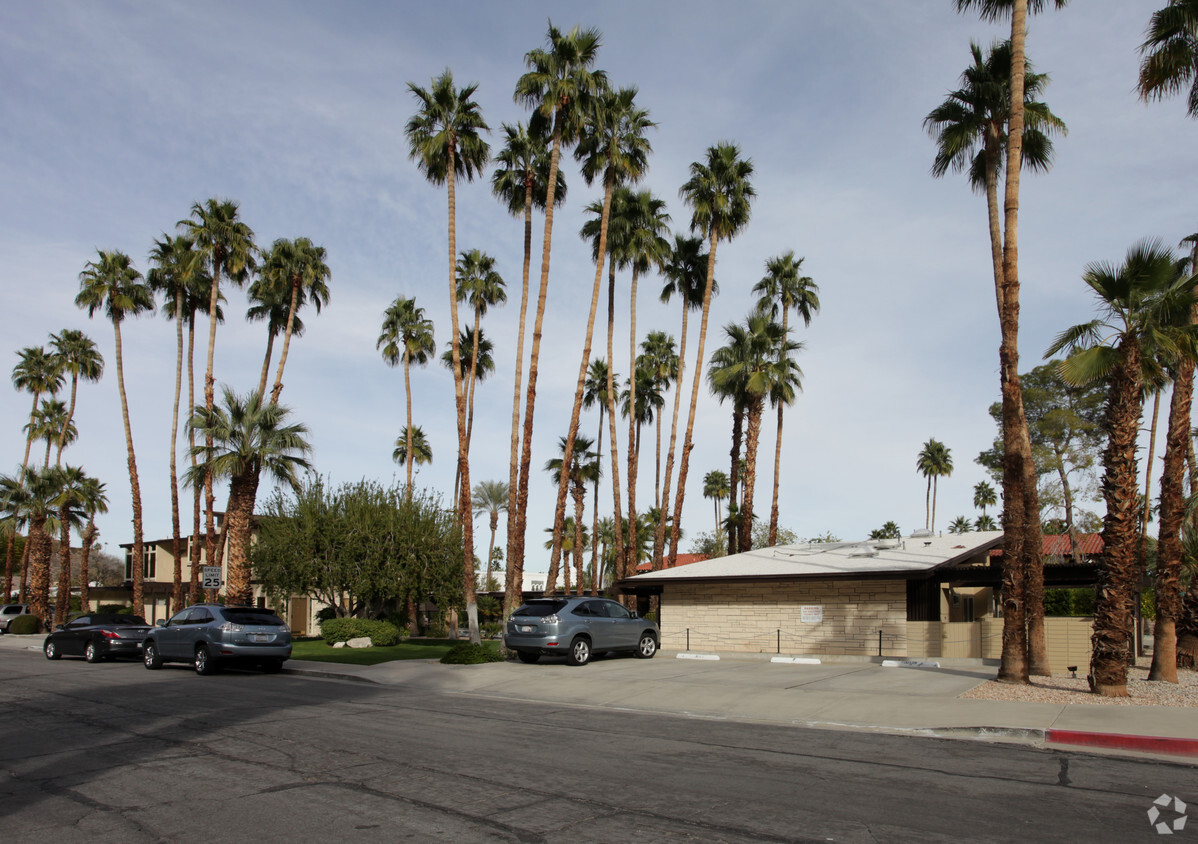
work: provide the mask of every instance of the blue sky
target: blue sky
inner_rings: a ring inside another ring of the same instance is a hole
[[[547,23],[595,26],[604,34],[598,63],[617,85],[636,85],[657,126],[646,186],[665,199],[678,232],[690,222],[677,193],[690,165],[717,141],[734,140],[754,162],[757,197],[748,229],[720,249],[708,350],[721,342],[723,324],[743,318],[766,259],[792,248],[819,286],[823,309],[801,339],[804,391],[787,417],[783,449],[782,524],[804,537],[830,532],[851,540],[892,519],[907,532],[924,524],[924,483],[913,468],[921,444],[933,435],[951,448],[956,471],[941,482],[937,526],[972,510],[972,487],[985,474],[972,460],[995,436],[987,406],[997,398],[997,329],[983,200],[959,176],[929,177],[934,149],[921,124],[969,63],[969,42],[1005,37],[1004,29],[952,11],[952,3],[610,3],[569,6],[553,3],[50,3],[0,6],[0,247],[8,358],[66,327],[86,330],[110,360],[103,382],[81,388],[77,421],[81,437],[65,456],[107,482],[113,508],[99,524],[108,547],[132,539],[111,327],[73,307],[79,273],[99,248],[126,250],[144,272],[150,243],[208,196],[233,197],[261,243],[304,235],[328,249],[332,302],[293,346],[282,399],[311,430],[316,469],[338,481],[396,476],[391,454],[404,415],[402,372],[385,367],[374,346],[383,309],[399,295],[414,296],[435,321],[439,346],[449,339],[444,190],[428,185],[409,158],[402,128],[415,107],[405,83],[425,84],[448,66],[460,83],[478,81],[478,101],[498,146],[500,124],[527,118],[511,97],[526,51],[542,44]],[[1137,238],[1156,235],[1171,245],[1196,230],[1192,183],[1198,147],[1180,99],[1146,106],[1134,94],[1142,29],[1161,0],[1088,0],[1032,19],[1027,55],[1052,80],[1044,97],[1069,126],[1051,173],[1024,178],[1019,236],[1023,289],[1022,370],[1029,369],[1060,328],[1091,318],[1093,306],[1079,275],[1090,260],[1117,261]],[[523,224],[503,213],[484,180],[458,187],[458,245],[494,255],[511,299],[483,325],[496,344],[497,374],[479,387],[472,478],[506,480]],[[544,465],[567,425],[594,269],[578,233],[585,204],[599,197],[566,161],[571,198],[557,214],[533,466]],[[149,536],[169,536],[168,447],[175,344],[172,325],[157,315],[125,325],[126,374]],[[453,379],[438,366],[413,376],[416,422],[431,434],[436,459],[417,481],[445,491],[453,484]],[[233,289],[217,342],[216,379],[243,393],[255,385],[266,341],[263,326],[244,322],[245,295]],[[711,530],[711,508],[698,487],[706,470],[728,468],[729,413],[706,394],[700,401],[684,531]],[[0,437],[11,471],[20,461],[29,397],[12,390],[0,404]],[[538,470],[532,480],[528,565],[533,569],[552,511],[552,485]],[[655,301],[661,280],[641,282],[637,329],[678,332],[679,314]],[[616,369],[627,374],[627,277],[617,300]],[[765,426],[757,500],[768,508],[774,433]],[[638,499],[653,498],[653,453],[646,446]]]

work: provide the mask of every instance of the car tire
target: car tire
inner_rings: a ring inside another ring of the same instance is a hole
[[[529,664],[534,664],[538,662],[540,658],[540,653],[522,651],[518,651],[517,654],[518,658],[522,663]]]
[[[196,648],[193,665],[196,674],[203,676],[208,676],[217,673],[218,668],[216,662],[212,657],[206,645],[201,645]]]
[[[592,654],[591,643],[589,639],[579,636],[574,639],[571,643],[567,658],[570,665],[577,666],[581,666],[585,665],[590,661]]]
[[[162,658],[156,646],[152,641],[145,644],[143,652],[143,663],[146,668],[150,670],[156,670],[160,668],[162,664]]]
[[[269,674],[273,674],[281,672],[283,665],[283,659],[270,659],[268,660],[264,660],[260,665],[261,670],[265,673]]]
[[[102,662],[104,658],[99,652],[94,641],[87,643],[84,653],[85,661],[92,664]]]
[[[44,645],[44,654],[48,660],[57,660],[61,658],[61,654],[59,651],[55,642],[51,640],[47,640]]]
[[[635,653],[636,657],[644,659],[648,659],[653,657],[657,651],[658,645],[656,637],[649,633],[644,633],[639,641]]]

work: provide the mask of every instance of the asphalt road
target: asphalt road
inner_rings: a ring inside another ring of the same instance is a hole
[[[1190,765],[989,743],[807,729],[434,694],[341,681],[235,672],[204,678],[179,665],[150,673],[136,663],[49,662],[33,654],[0,651],[0,839],[5,841],[108,842],[506,841],[537,842],[709,841],[746,842],[1152,841],[1198,839],[1198,818],[1176,838],[1162,840],[1147,819],[1153,800],[1166,793],[1198,805],[1198,768]]]

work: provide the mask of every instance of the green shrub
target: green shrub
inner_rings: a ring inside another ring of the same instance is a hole
[[[444,664],[476,664],[503,661],[503,657],[497,651],[480,644],[466,642],[455,646],[443,656],[440,662]]]
[[[15,635],[27,635],[39,633],[41,629],[41,623],[39,618],[34,615],[26,614],[15,617],[9,624],[8,632]]]
[[[335,607],[327,606],[321,609],[317,612],[315,617],[318,624],[322,624],[326,621],[337,617]]]
[[[385,621],[355,618],[331,618],[321,623],[321,637],[331,644],[365,636],[371,639],[372,645],[381,647],[395,645],[399,639],[399,633],[395,625]]]
[[[498,638],[502,632],[503,628],[502,622],[498,621],[489,621],[481,624],[480,629],[482,636],[489,638]]]

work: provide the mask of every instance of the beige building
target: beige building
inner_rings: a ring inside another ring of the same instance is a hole
[[[621,583],[624,591],[637,594],[645,611],[654,595],[658,598],[663,647],[670,649],[868,658],[998,658],[1001,652],[1002,610],[996,598],[1000,584],[1002,558],[991,553],[1002,545],[1002,531],[935,536],[931,534],[851,543],[802,544],[761,549],[635,576]],[[1047,632],[1052,672],[1089,664],[1090,619],[1049,618]],[[1046,565],[1046,584],[1051,587],[1093,584],[1091,566]]]

